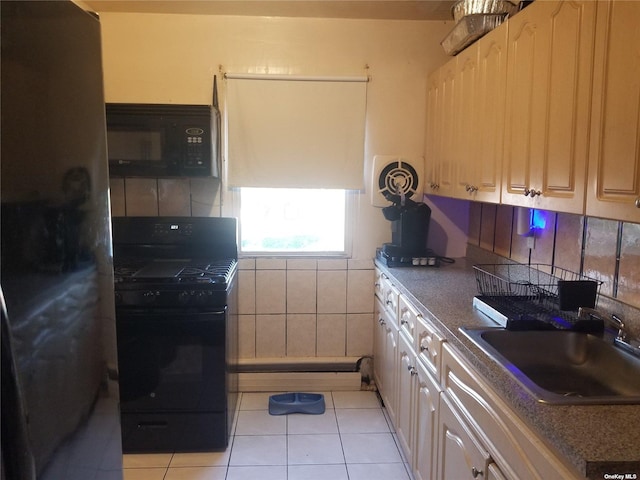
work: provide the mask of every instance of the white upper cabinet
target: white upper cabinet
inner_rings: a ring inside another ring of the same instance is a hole
[[[594,90],[592,115],[591,144],[589,159],[589,175],[586,210],[587,215],[611,218],[640,223],[640,30],[638,26],[640,19],[640,1],[622,1],[606,2],[602,1],[597,4],[597,26],[595,48]]]
[[[502,194],[502,203],[580,214],[584,212],[585,190],[589,141],[589,128],[596,6],[593,1],[536,1],[508,21],[507,98]]]
[[[462,60],[459,70],[462,81],[462,92],[461,99],[466,107],[461,108],[459,128],[465,135],[459,139],[460,151],[458,169],[458,198],[468,198],[480,201],[496,203],[500,202],[501,174],[503,151],[504,114],[506,91],[507,34],[508,29],[505,23],[488,34],[469,49],[469,58],[459,55],[457,59]]]

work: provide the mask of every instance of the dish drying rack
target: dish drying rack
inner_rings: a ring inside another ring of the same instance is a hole
[[[504,327],[511,330],[554,329],[601,332],[604,327],[601,322],[577,317],[579,306],[593,308],[597,305],[600,289],[603,282],[566,269],[545,264],[482,264],[473,266],[479,294],[474,300],[474,306],[488,315]]]

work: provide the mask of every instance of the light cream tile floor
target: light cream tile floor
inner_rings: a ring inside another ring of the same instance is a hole
[[[123,456],[124,480],[398,480],[413,480],[397,445],[397,439],[375,392],[324,392],[326,409],[323,415],[296,414],[273,416],[268,413],[268,398],[273,393],[243,393],[240,398],[240,404],[230,445],[225,452],[197,453],[128,454]]]

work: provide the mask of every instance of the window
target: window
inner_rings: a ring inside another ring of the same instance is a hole
[[[345,255],[347,251],[347,195],[345,190],[333,189],[250,188],[240,188],[240,251],[245,254],[324,255]]]

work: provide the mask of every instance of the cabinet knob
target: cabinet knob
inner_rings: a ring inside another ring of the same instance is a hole
[[[531,191],[530,189],[526,188],[525,188],[523,192],[524,196],[529,196],[529,195]]]
[[[531,190],[529,194],[530,197],[533,198],[537,196],[540,196],[542,192],[539,190]]]
[[[479,476],[483,476],[484,474],[482,470],[478,470],[476,467],[472,467],[471,472],[473,478],[477,478]]]
[[[428,352],[429,350],[429,348],[427,346],[423,345],[420,346],[420,351],[423,352]]]
[[[379,318],[379,324],[382,326],[386,324],[386,323],[383,318]]]
[[[412,376],[417,375],[417,373],[418,373],[416,368],[412,366],[408,366],[408,370]]]
[[[402,324],[400,325],[405,325],[409,324],[408,320],[407,320],[403,318],[404,319],[401,319],[400,323]]]
[[[640,208],[640,197],[639,197],[637,198],[636,198],[635,202],[635,206],[636,208]]]

